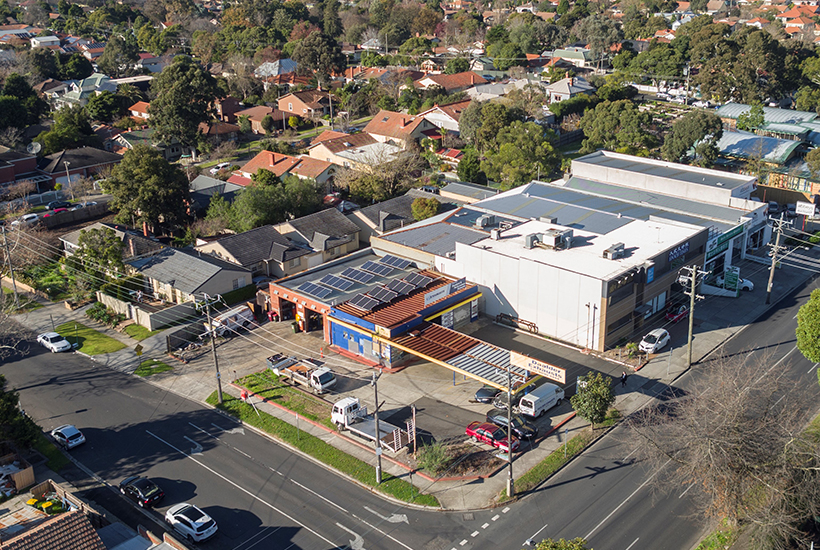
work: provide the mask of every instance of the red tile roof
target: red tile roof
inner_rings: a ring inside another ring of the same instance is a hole
[[[403,140],[408,138],[416,129],[423,120],[423,117],[410,115],[392,111],[382,110],[364,127],[363,132],[374,135],[385,136]]]
[[[304,90],[306,91],[294,92],[281,97],[279,101],[281,101],[292,95],[297,98],[313,110],[320,109],[328,102],[328,92],[317,90]]]
[[[106,550],[105,546],[84,513],[79,510],[60,514],[48,519],[35,527],[9,539],[3,541],[2,546],[3,550]]]
[[[437,85],[441,86],[447,91],[458,90],[473,86],[487,83],[488,81],[473,71],[461,72],[463,73],[449,74],[428,75],[420,80],[430,80]]]
[[[214,121],[207,123],[200,123],[199,129],[204,135],[209,137],[212,136],[224,135],[232,133],[238,133],[240,130],[239,126],[229,123]]]
[[[150,105],[148,102],[140,101],[129,107],[129,111],[134,111],[142,113],[148,113],[148,108]]]
[[[257,173],[259,169],[265,169],[270,171],[280,177],[289,172],[295,165],[299,163],[299,159],[291,156],[269,151],[262,151],[238,170],[243,173],[252,175]]]
[[[315,179],[333,166],[333,164],[329,162],[305,156],[301,156],[298,160],[301,161],[289,171],[296,176]]]
[[[347,133],[330,130],[325,130],[311,141],[310,144],[313,145],[332,139],[349,135]]]
[[[439,105],[438,108],[456,121],[459,121],[461,115],[465,109],[470,105],[471,99],[461,101],[447,104],[443,105]]]
[[[372,144],[377,142],[372,136],[367,133],[363,132],[334,138],[320,143],[333,153],[337,153],[349,149]]]
[[[253,184],[253,180],[236,174],[232,174],[228,179],[227,182],[239,185],[246,187]]]

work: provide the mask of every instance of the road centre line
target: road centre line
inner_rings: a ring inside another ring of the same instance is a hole
[[[671,460],[670,458],[648,478],[625,499],[583,538],[589,540],[593,533],[600,527],[625,504],[638,492],[654,478],[660,470],[664,468]]]
[[[469,540],[465,539],[463,540],[459,543],[461,547],[462,546],[467,545],[468,541]]]
[[[629,550],[638,542],[639,538],[636,538],[635,541],[626,548],[626,550]]]
[[[771,407],[772,408],[774,408],[780,401],[784,399],[786,395],[784,394],[781,398],[776,401]]]
[[[815,363],[814,366],[806,373],[808,374],[810,373],[820,365],[820,363]]]
[[[486,523],[482,525],[482,529],[487,529],[485,528],[489,527],[489,523]]]
[[[678,498],[680,499],[681,498],[693,487],[693,484],[690,484],[684,492],[680,494]]]
[[[197,464],[254,499],[285,517],[334,547],[339,546],[311,528],[270,503],[259,497],[203,463],[150,431],[146,430],[146,433],[157,439],[187,458],[193,461]]]
[[[543,526],[530,537],[526,540],[524,544],[527,545],[531,543],[534,543],[534,539],[549,525],[547,524]]]
[[[233,550],[237,550],[241,548],[246,547],[244,550],[248,550],[256,546],[264,541],[271,536],[275,534],[278,528],[274,528],[269,526],[266,526],[260,531],[250,537],[233,548]],[[259,539],[254,542],[250,544],[254,539]]]

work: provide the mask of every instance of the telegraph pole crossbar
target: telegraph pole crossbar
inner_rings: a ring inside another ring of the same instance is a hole
[[[210,298],[207,294],[203,293],[208,324],[208,331],[211,339],[217,386],[218,403],[223,404],[223,395],[216,347],[215,334],[215,328],[211,322],[210,308],[212,304],[218,302],[219,298],[218,296],[214,299]]]

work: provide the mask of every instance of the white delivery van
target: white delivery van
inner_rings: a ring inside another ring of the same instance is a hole
[[[234,308],[226,312],[212,318],[211,322],[217,335],[222,336],[229,332],[232,333],[241,327],[248,328],[255,320],[252,310],[246,305],[242,305]],[[212,329],[205,323],[206,330]]]
[[[519,402],[519,412],[530,417],[540,417],[549,409],[556,405],[560,405],[564,397],[565,393],[564,389],[552,383],[545,383],[521,398]]]

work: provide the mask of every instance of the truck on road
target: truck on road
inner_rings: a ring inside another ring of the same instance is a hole
[[[333,406],[331,419],[339,431],[347,429],[352,433],[371,442],[380,441],[380,447],[385,447],[396,453],[410,442],[410,432],[383,420],[379,421],[379,434],[377,438],[375,419],[373,415],[369,415],[366,406],[361,405],[357,397],[346,397],[336,402]]]
[[[295,384],[300,384],[310,389],[318,395],[323,393],[336,384],[336,376],[329,368],[318,365],[310,360],[300,360],[295,357],[286,357],[279,355],[275,355],[267,358],[268,368],[272,370],[276,375],[284,378]]]

